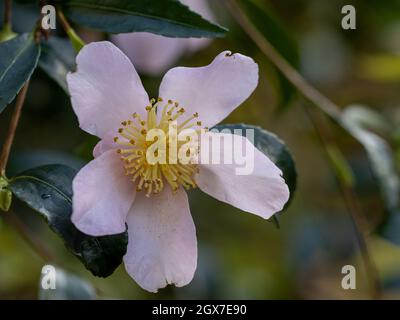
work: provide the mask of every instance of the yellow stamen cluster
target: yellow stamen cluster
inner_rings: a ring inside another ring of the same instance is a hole
[[[181,185],[187,189],[195,188],[196,184],[193,175],[198,172],[197,166],[191,163],[183,164],[178,157],[174,163],[169,162],[169,157],[170,125],[173,120],[177,124],[175,128],[178,134],[183,130],[201,126],[197,112],[180,123],[180,119],[185,113],[185,109],[180,107],[178,102],[168,100],[159,111],[164,99],[158,98],[158,100],[152,99],[149,105],[145,108],[147,115],[147,119],[143,119],[139,114],[134,113],[131,119],[122,122],[114,141],[122,147],[116,151],[121,155],[126,173],[137,186],[137,191],[145,190],[147,196],[158,193],[163,189],[165,184],[169,184],[175,192]],[[147,134],[153,129],[160,129],[165,133],[166,141],[166,163],[153,163],[149,162],[146,155],[148,149],[157,139],[150,141],[147,140]],[[176,141],[177,148],[185,142]],[[195,132],[200,133],[200,127]],[[156,114],[161,111],[160,115]]]

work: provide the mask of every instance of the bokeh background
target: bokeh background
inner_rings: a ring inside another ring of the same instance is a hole
[[[201,66],[208,64],[219,52],[227,49],[253,57],[260,64],[260,81],[256,92],[223,122],[228,123],[241,122],[258,125],[275,133],[285,141],[296,162],[298,177],[298,185],[290,207],[279,216],[280,227],[212,199],[196,190],[190,193],[191,209],[197,229],[199,249],[198,268],[192,283],[183,288],[168,287],[155,294],[145,292],[127,275],[122,265],[107,279],[93,277],[65,248],[62,242],[35,213],[16,200],[11,213],[19,215],[29,229],[57,260],[57,265],[71,273],[78,275],[93,285],[101,298],[132,299],[209,299],[363,299],[369,297],[368,286],[353,227],[332,170],[303,107],[304,102],[296,96],[283,106],[275,70],[244,32],[230,17],[218,0],[212,0],[210,4],[217,21],[231,30],[225,38],[216,39],[200,51],[184,54],[174,65]],[[362,0],[356,1],[322,0],[258,0],[259,4],[268,5],[295,40],[300,49],[300,72],[315,86],[339,105],[364,104],[377,111],[396,129],[399,138],[400,109],[400,0]],[[79,168],[91,159],[91,150],[96,140],[80,130],[67,95],[41,71],[37,70],[33,77],[12,153],[9,175],[41,164],[60,163]],[[0,216],[0,299],[37,299],[41,267],[53,261],[43,261],[14,229],[2,219],[3,212]],[[364,151],[355,140],[338,128],[333,127],[334,137],[350,162],[356,175],[356,186],[363,210],[372,226],[381,219],[384,209],[377,184]],[[377,266],[385,298],[400,298],[400,251],[398,247],[374,234],[369,241],[372,257]],[[341,289],[341,267],[348,264],[355,265],[357,272],[357,290],[346,290]],[[341,7],[346,4],[354,5],[357,11],[357,29],[345,31],[341,27]],[[155,97],[162,75],[157,76],[143,76],[144,85]],[[8,108],[0,117],[0,141],[4,138],[12,108]],[[85,40],[107,38],[103,34],[81,29],[80,33]],[[394,138],[391,142],[400,167],[400,142]],[[395,138],[396,132],[389,132]]]

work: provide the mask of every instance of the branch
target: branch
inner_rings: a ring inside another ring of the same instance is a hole
[[[316,89],[303,78],[300,73],[291,66],[249,20],[235,0],[225,0],[224,3],[228,10],[238,23],[259,48],[269,59],[298,90],[304,97],[318,107],[334,121],[340,122],[341,114],[341,109],[334,103]],[[327,133],[314,116],[306,105],[305,109],[314,127],[322,146],[327,153],[330,164],[334,169],[339,186],[347,208],[351,217],[358,241],[359,246],[368,278],[372,297],[378,299],[381,295],[381,291],[376,267],[370,255],[368,245],[366,240],[369,234],[367,222],[361,210],[355,193],[352,186],[345,181],[337,171],[336,166],[330,152],[330,146],[339,151],[339,149],[333,139],[329,139]]]
[[[12,0],[4,0],[4,11],[3,26],[11,26],[12,14]]]
[[[336,175],[336,179],[345,203],[350,215],[366,272],[368,279],[370,292],[373,299],[379,299],[382,295],[378,272],[374,262],[370,254],[370,250],[366,239],[369,237],[368,224],[362,211],[357,197],[352,186],[335,168],[337,166],[331,152],[332,149],[336,150],[340,152],[338,147],[330,133],[330,126],[327,122],[324,127],[313,112],[307,105],[303,107],[315,129],[321,145],[325,152],[330,164],[334,169]]]
[[[320,108],[333,119],[338,120],[341,112],[340,108],[306,81],[276,50],[253,25],[242,11],[238,4],[233,0],[225,0],[225,4],[231,14],[248,35],[260,49],[285,76],[303,95],[307,99]]]
[[[57,13],[59,20],[71,43],[75,50],[78,52],[82,49],[85,44],[86,43],[82,40],[71,26],[62,11],[60,7],[57,7]]]
[[[29,85],[29,81],[28,80],[18,94],[15,105],[14,110],[9,126],[8,132],[5,140],[3,146],[0,156],[0,175],[5,175],[5,171],[8,161],[12,145],[14,140],[15,134],[21,114],[21,111],[25,100]]]

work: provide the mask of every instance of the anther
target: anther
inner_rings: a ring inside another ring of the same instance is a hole
[[[121,157],[126,172],[136,186],[138,191],[144,190],[147,196],[161,192],[164,187],[164,183],[168,183],[173,190],[178,190],[181,186],[187,189],[196,186],[193,176],[197,169],[192,165],[179,164],[176,166],[167,164],[165,165],[153,165],[147,162],[146,155],[146,151],[149,145],[144,138],[151,129],[155,128],[163,130],[169,135],[168,127],[170,121],[174,121],[181,117],[185,110],[177,101],[169,100],[164,100],[169,103],[163,103],[161,118],[157,118],[155,111],[163,100],[160,96],[158,98],[149,100],[150,104],[144,107],[147,113],[147,119],[143,120],[138,112],[133,113],[131,120],[121,122],[122,127],[118,129],[119,135],[114,137],[114,141],[125,147],[117,150]],[[174,128],[178,129],[178,131],[195,126],[201,126],[202,122],[193,119],[199,117],[198,113],[195,113],[183,121],[178,121],[181,123],[173,123]],[[158,157],[159,153],[157,149],[154,154]],[[197,129],[195,133],[200,133],[201,129]],[[191,141],[191,137],[186,137],[187,141]],[[155,136],[153,142],[160,138]],[[189,157],[192,151],[188,150]]]

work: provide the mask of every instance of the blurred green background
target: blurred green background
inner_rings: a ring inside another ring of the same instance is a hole
[[[241,122],[258,125],[275,133],[286,142],[296,162],[298,175],[298,186],[290,207],[280,215],[280,230],[273,224],[217,201],[196,190],[190,193],[191,209],[197,229],[199,249],[198,268],[192,283],[183,288],[168,287],[156,294],[146,293],[126,273],[122,265],[107,279],[95,278],[65,248],[61,241],[34,212],[15,200],[12,212],[21,216],[29,228],[57,259],[58,265],[69,272],[79,275],[95,286],[101,298],[146,299],[156,298],[189,299],[352,299],[369,297],[368,284],[350,218],[337,185],[334,174],[321,147],[303,107],[304,102],[296,97],[282,106],[282,93],[279,89],[279,79],[274,68],[218,2],[214,0],[211,4],[218,21],[231,29],[226,37],[214,40],[207,48],[181,58],[175,65],[202,66],[207,64],[220,52],[227,49],[253,57],[260,65],[260,81],[256,92],[223,122],[228,123]],[[400,126],[400,0],[362,0],[356,1],[322,0],[258,0],[259,5],[268,5],[295,40],[300,50],[300,72],[315,86],[339,105],[364,104],[377,111],[396,128]],[[38,69],[33,77],[12,153],[9,175],[40,164],[61,163],[78,168],[90,160],[91,149],[97,141],[80,130],[68,98],[64,92]],[[43,265],[53,261],[43,261],[0,215],[0,299],[37,299],[40,274]],[[384,207],[365,152],[355,140],[335,126],[332,133],[351,164],[357,179],[357,190],[364,212],[373,226],[382,218]],[[385,298],[400,298],[400,248],[374,234],[370,239],[371,253],[377,266]],[[346,4],[353,4],[357,11],[357,30],[346,30],[341,29],[341,7]],[[341,289],[341,267],[348,264],[355,265],[357,272],[357,290],[346,290]],[[144,86],[156,97],[161,77],[143,77]],[[4,138],[12,108],[8,108],[0,117],[0,140]],[[400,146],[398,134],[391,142],[397,156],[397,165],[400,166]],[[105,36],[86,30],[81,30],[85,38],[100,39]]]

